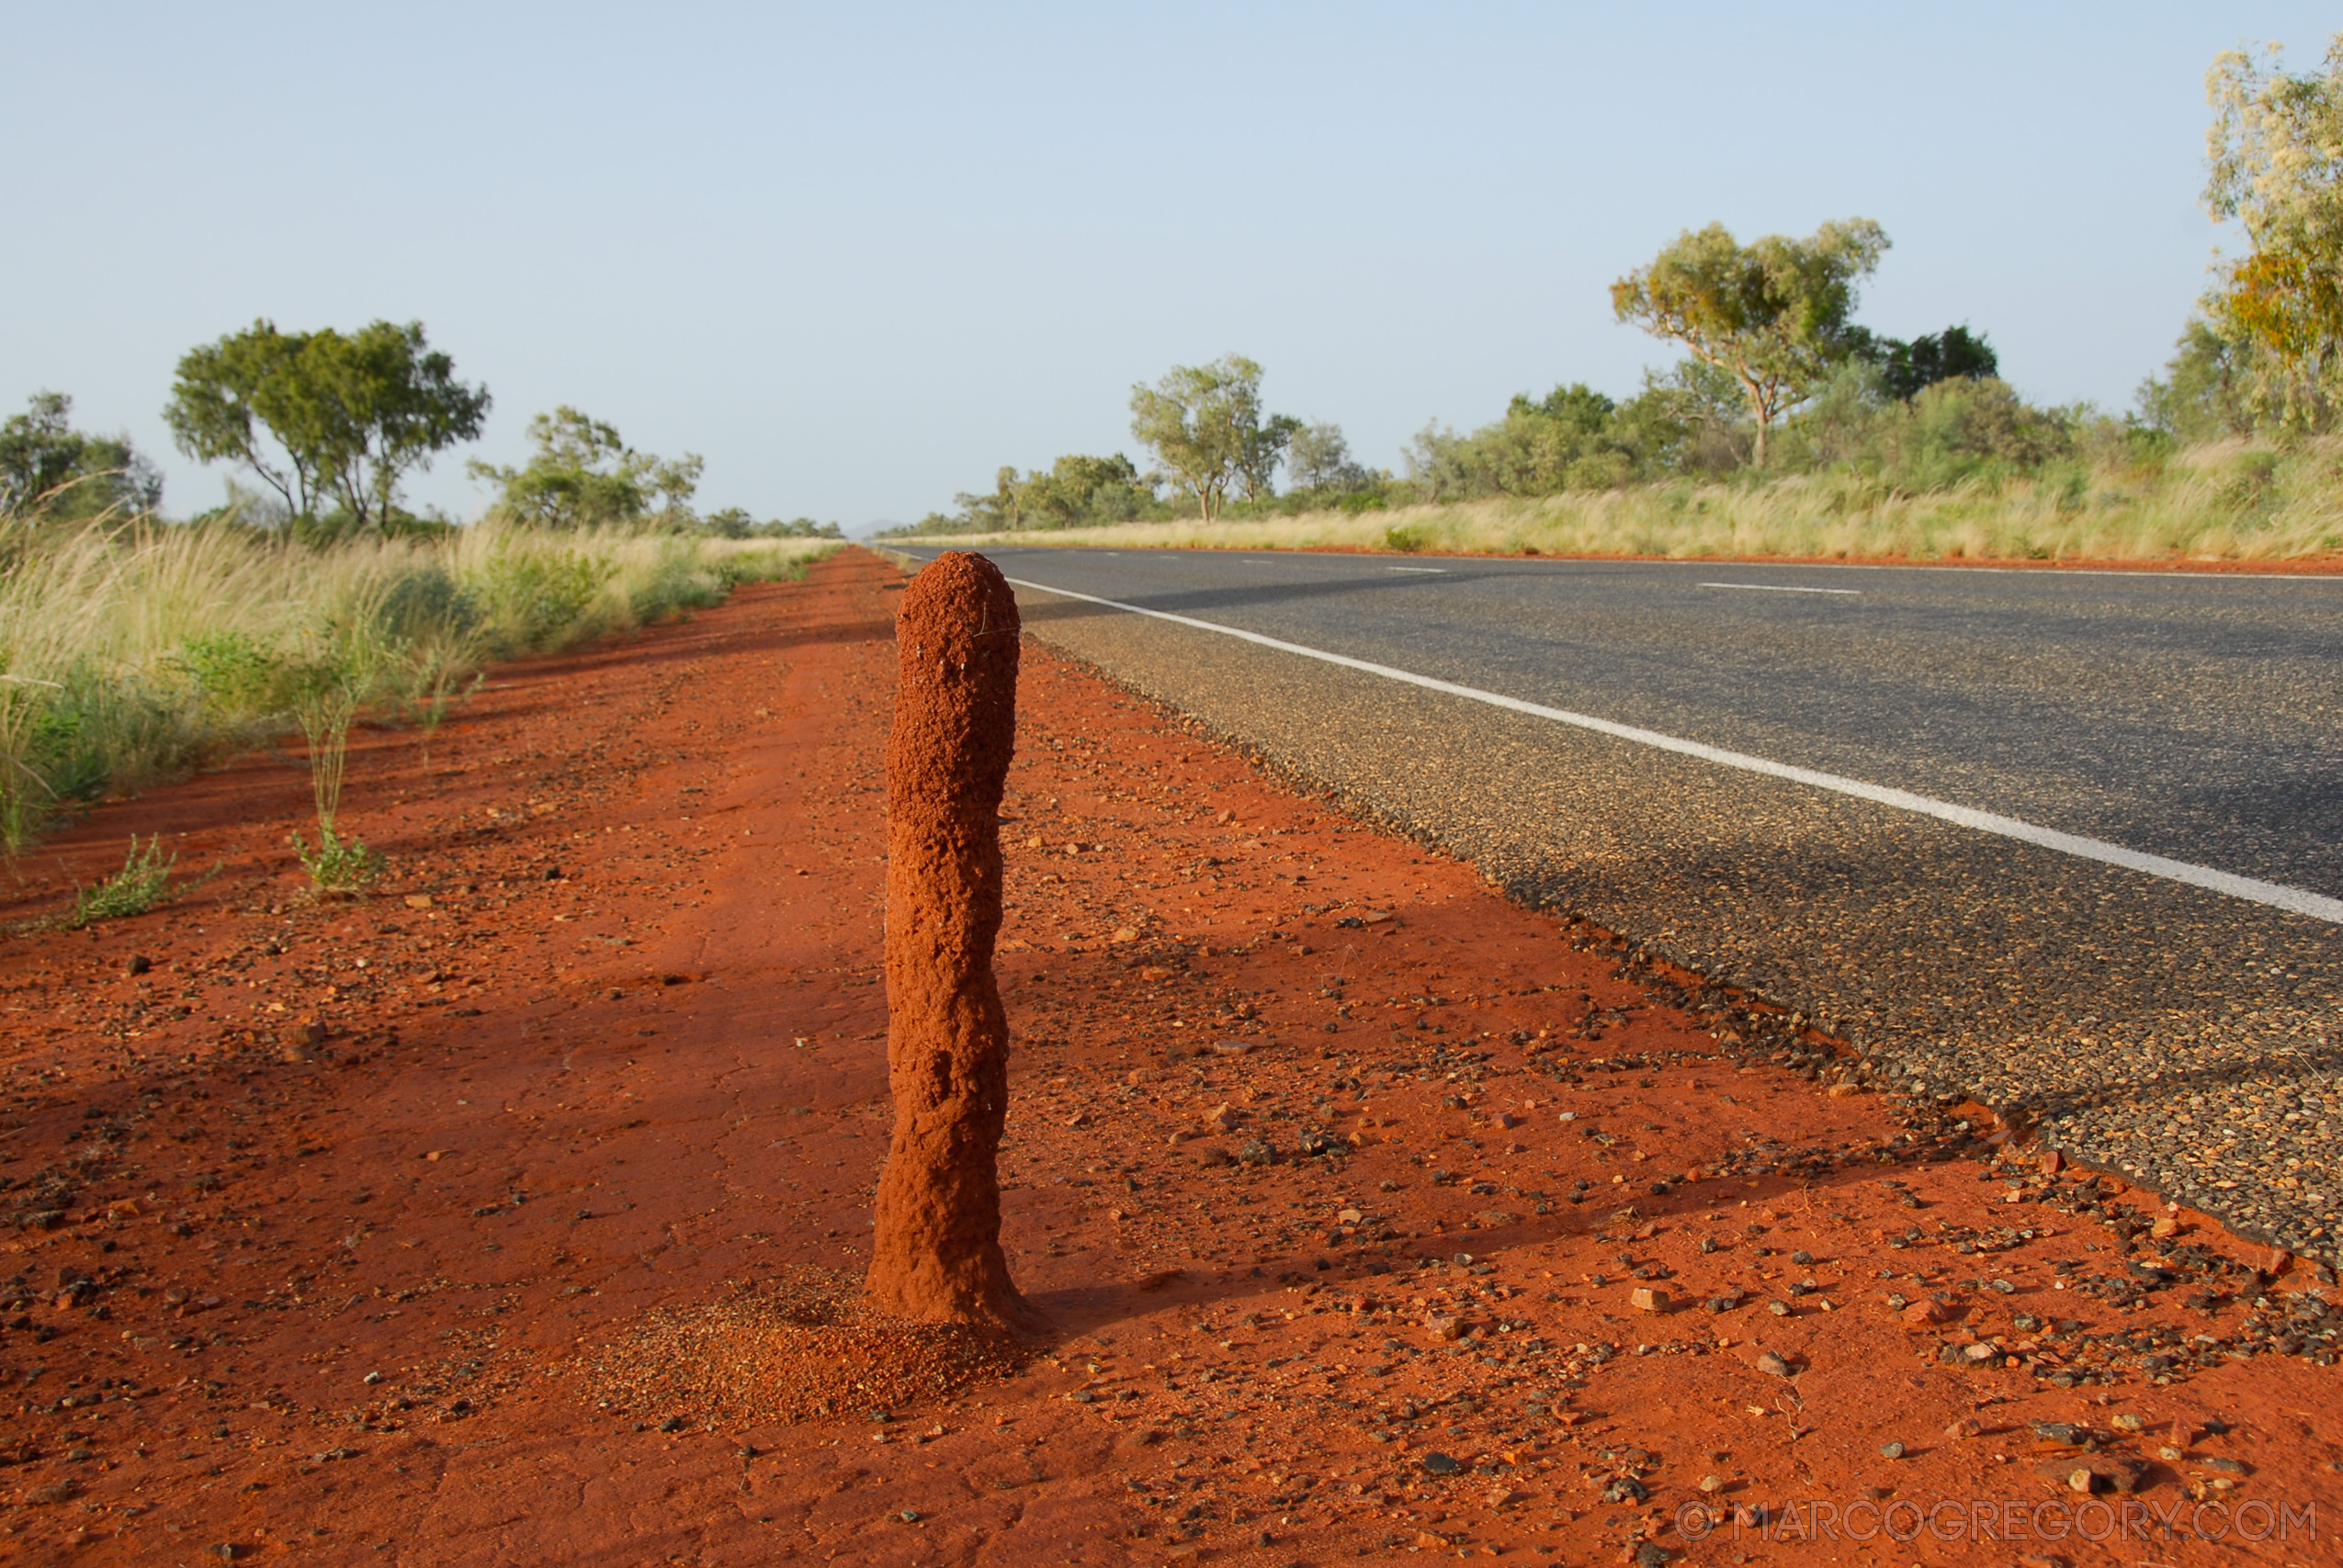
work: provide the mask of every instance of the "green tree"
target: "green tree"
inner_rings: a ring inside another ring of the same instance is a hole
[[[1274,473],[1302,424],[1297,418],[1278,413],[1244,434],[1238,467],[1246,502],[1256,502],[1274,497]]]
[[[399,482],[408,470],[427,466],[434,454],[479,435],[490,401],[488,391],[457,381],[449,355],[428,348],[422,324],[377,321],[349,335],[333,330],[287,334],[266,320],[183,355],[165,415],[180,449],[201,461],[241,461],[279,495],[295,517],[313,517],[325,502],[336,503],[356,527],[379,529],[394,519]]]
[[[1281,415],[1263,423],[1260,393],[1262,368],[1257,363],[1232,354],[1202,367],[1174,367],[1152,388],[1135,384],[1130,400],[1133,436],[1152,451],[1178,482],[1197,499],[1204,520],[1208,523],[1218,513],[1231,490],[1241,486],[1250,499],[1269,495],[1274,468],[1299,423]]]
[[[69,519],[94,516],[113,511],[153,511],[161,502],[162,479],[150,462],[134,451],[127,437],[102,437],[74,430],[70,420],[72,399],[64,394],[44,391],[30,397],[28,410],[0,423],[0,513],[38,512],[51,518]]]
[[[2140,413],[2145,423],[2182,442],[2195,443],[2251,434],[2256,425],[2257,378],[2253,347],[2220,332],[2202,315],[2189,321],[2162,378],[2150,378],[2137,393]]]
[[[1340,425],[1330,422],[1314,422],[1295,430],[1287,454],[1288,473],[1296,490],[1347,494],[1363,489],[1372,482],[1372,475],[1353,458],[1346,437]]]
[[[509,519],[555,530],[638,524],[652,519],[685,525],[693,521],[690,505],[705,464],[693,453],[672,461],[629,448],[615,427],[565,404],[531,419],[527,434],[534,450],[529,461],[518,469],[473,460],[468,467],[472,477],[497,484],[501,491],[494,507]]]
[[[1755,461],[1763,467],[1770,427],[1817,389],[1833,367],[1862,348],[1866,337],[1851,323],[1859,280],[1873,272],[1890,242],[1877,222],[1859,219],[1825,224],[1807,240],[1769,235],[1742,247],[1720,223],[1681,234],[1647,266],[1613,283],[1611,295],[1617,318],[1681,344],[1701,360],[1730,372],[1743,392],[1755,429]]]
[[[1984,333],[1972,333],[1964,325],[1954,325],[1938,333],[1925,334],[1907,342],[1892,338],[1878,340],[1874,357],[1880,368],[1884,389],[1889,396],[1907,401],[1926,388],[1951,378],[1991,379],[1998,376],[1998,356]]]
[[[2343,372],[2343,32],[2330,39],[2322,72],[2296,75],[2286,73],[2276,44],[2259,60],[2239,50],[2217,55],[2205,84],[2214,116],[2207,136],[2209,175],[2203,199],[2213,217],[2242,223],[2251,253],[2225,267],[2206,305],[2216,332],[2269,357],[2271,371],[2257,391],[2268,415],[2301,426],[2324,422]]]

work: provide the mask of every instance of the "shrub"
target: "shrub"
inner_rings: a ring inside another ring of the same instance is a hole
[[[67,929],[77,930],[96,922],[139,915],[168,900],[175,895],[169,886],[169,875],[177,863],[175,855],[165,861],[162,856],[159,835],[150,839],[143,852],[134,833],[122,870],[96,886],[77,891],[74,908],[65,922]]]

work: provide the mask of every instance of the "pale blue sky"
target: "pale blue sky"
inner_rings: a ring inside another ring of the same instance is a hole
[[[1430,418],[1466,427],[1496,416],[1511,393],[1575,378],[1624,393],[1664,347],[1611,319],[1605,286],[1683,228],[1720,219],[1743,237],[1869,215],[1894,238],[1862,319],[1899,336],[1964,321],[1990,333],[2009,377],[2033,399],[2123,404],[2168,354],[2218,236],[2201,210],[2204,70],[2219,49],[2274,38],[2306,69],[2339,19],[2312,4],[2015,6],[1049,5],[968,6],[32,4],[0,2],[0,143],[10,149],[0,410],[43,388],[73,393],[85,425],[126,431],[165,467],[172,512],[212,504],[222,479],[172,452],[159,414],[179,354],[264,314],[289,329],[415,318],[496,400],[480,457],[517,459],[529,414],[566,400],[614,423],[639,447],[707,457],[702,502],[864,524],[920,516],[1007,463],[1126,448],[1129,384],[1233,348],[1262,362],[1272,408],[1343,423],[1363,458],[1386,465]],[[470,515],[483,502],[457,453],[412,486],[410,499]]]

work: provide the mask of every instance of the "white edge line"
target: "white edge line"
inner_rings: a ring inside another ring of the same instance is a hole
[[[1794,592],[1853,596],[1860,596],[1863,591],[1846,589],[1712,581],[1704,581],[1695,584],[1699,588]]]
[[[1419,687],[1546,719],[1722,766],[1807,785],[2041,847],[2334,923],[2343,924],[2343,900],[2191,863],[2181,862],[1907,792],[1772,761],[1270,637],[1264,635],[1012,577],[1012,584],[1203,630]]]

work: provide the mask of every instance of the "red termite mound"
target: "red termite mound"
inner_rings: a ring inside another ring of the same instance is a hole
[[[900,678],[887,755],[889,828],[885,951],[889,1014],[889,1065],[896,1117],[891,1146],[878,1186],[868,1295],[874,1305],[909,1317],[1031,1333],[1047,1324],[1015,1290],[999,1244],[1000,1209],[996,1162],[1007,1105],[1007,1025],[991,964],[1002,909],[1002,862],[997,819],[1013,749],[1021,627],[1013,592],[994,564],[975,554],[947,551],[916,575],[904,592],[897,624]]]

